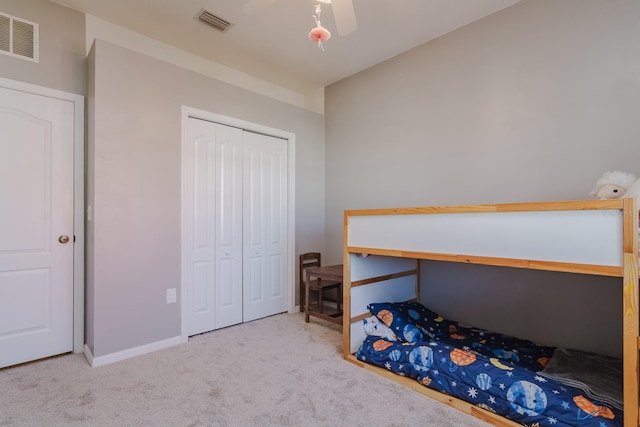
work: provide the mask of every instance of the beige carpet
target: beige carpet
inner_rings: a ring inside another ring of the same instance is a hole
[[[405,388],[343,360],[341,356],[342,336],[339,327],[313,318],[311,324],[305,324],[301,313],[279,315],[193,337],[185,344],[99,368],[90,368],[83,355],[68,355],[7,369],[0,370],[0,426],[333,426],[487,426],[483,422]]]

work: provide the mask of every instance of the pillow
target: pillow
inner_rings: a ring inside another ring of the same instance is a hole
[[[380,337],[384,338],[389,341],[396,341],[397,338],[393,331],[385,325],[375,316],[371,316],[371,317],[363,319],[363,324],[364,330],[367,335]]]
[[[406,342],[418,342],[437,338],[448,332],[448,326],[449,322],[444,319],[418,302],[405,302],[403,303],[373,303],[368,305],[368,310],[373,314],[395,333],[399,340]]]

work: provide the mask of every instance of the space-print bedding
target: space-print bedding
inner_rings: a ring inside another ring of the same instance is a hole
[[[493,412],[527,426],[575,426],[593,427],[623,426],[622,412],[585,396],[583,392],[546,377],[516,364],[509,364],[500,359],[453,346],[448,343],[435,340],[416,342],[391,341],[380,336],[370,335],[364,341],[356,353],[358,360],[384,368],[397,374],[414,379],[424,386],[456,397],[489,411]]]
[[[554,351],[555,347],[540,345],[531,341],[473,327],[465,325],[453,320],[446,319],[418,302],[412,301],[397,303],[373,303],[368,305],[367,309],[394,332],[399,340],[409,342],[435,340],[491,357],[495,357],[510,365],[518,365],[534,371],[539,371],[543,369]]]

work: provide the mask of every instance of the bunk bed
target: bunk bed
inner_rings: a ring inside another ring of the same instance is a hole
[[[430,370],[437,375],[448,369],[435,363],[445,363],[454,368],[452,361],[454,355],[460,359],[471,355],[474,361],[497,362],[471,346],[457,351],[449,341],[429,341],[434,335],[424,337],[425,343],[388,341],[380,332],[368,337],[363,326],[376,310],[372,310],[379,303],[408,304],[420,301],[420,260],[431,260],[594,275],[619,278],[622,289],[622,359],[624,411],[616,412],[615,424],[607,424],[614,414],[595,404],[601,425],[623,425],[629,427],[639,425],[639,388],[638,373],[640,345],[638,303],[638,206],[635,198],[623,199],[465,206],[348,210],[344,214],[343,331],[344,359],[497,426],[538,425],[526,418],[514,421],[512,415],[496,413],[493,409],[452,393],[446,382],[428,384],[432,380],[424,373]],[[399,351],[416,345],[424,350],[416,358],[426,360],[423,367],[415,365],[413,371],[404,363]],[[434,358],[428,355],[439,349],[452,355],[448,358]],[[463,369],[449,369],[451,375],[467,375]],[[551,424],[572,425],[550,417]],[[588,400],[574,400],[579,405],[593,403]],[[390,355],[391,359],[372,360]]]

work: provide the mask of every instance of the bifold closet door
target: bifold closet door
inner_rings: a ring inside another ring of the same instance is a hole
[[[186,143],[184,148],[184,230],[184,294],[186,311],[183,316],[189,336],[283,312],[285,308],[287,253],[287,140],[253,133],[237,128],[189,117],[187,124]]]
[[[185,243],[186,258],[185,267],[185,299],[187,330],[188,335],[194,335],[242,322],[242,146],[243,130],[193,118],[188,118],[187,141],[184,151],[186,169],[185,174]]]
[[[243,210],[244,214],[243,229],[243,278],[244,309],[243,321],[249,321],[285,311],[287,249],[287,141],[279,138],[248,132],[244,132],[243,145]]]

